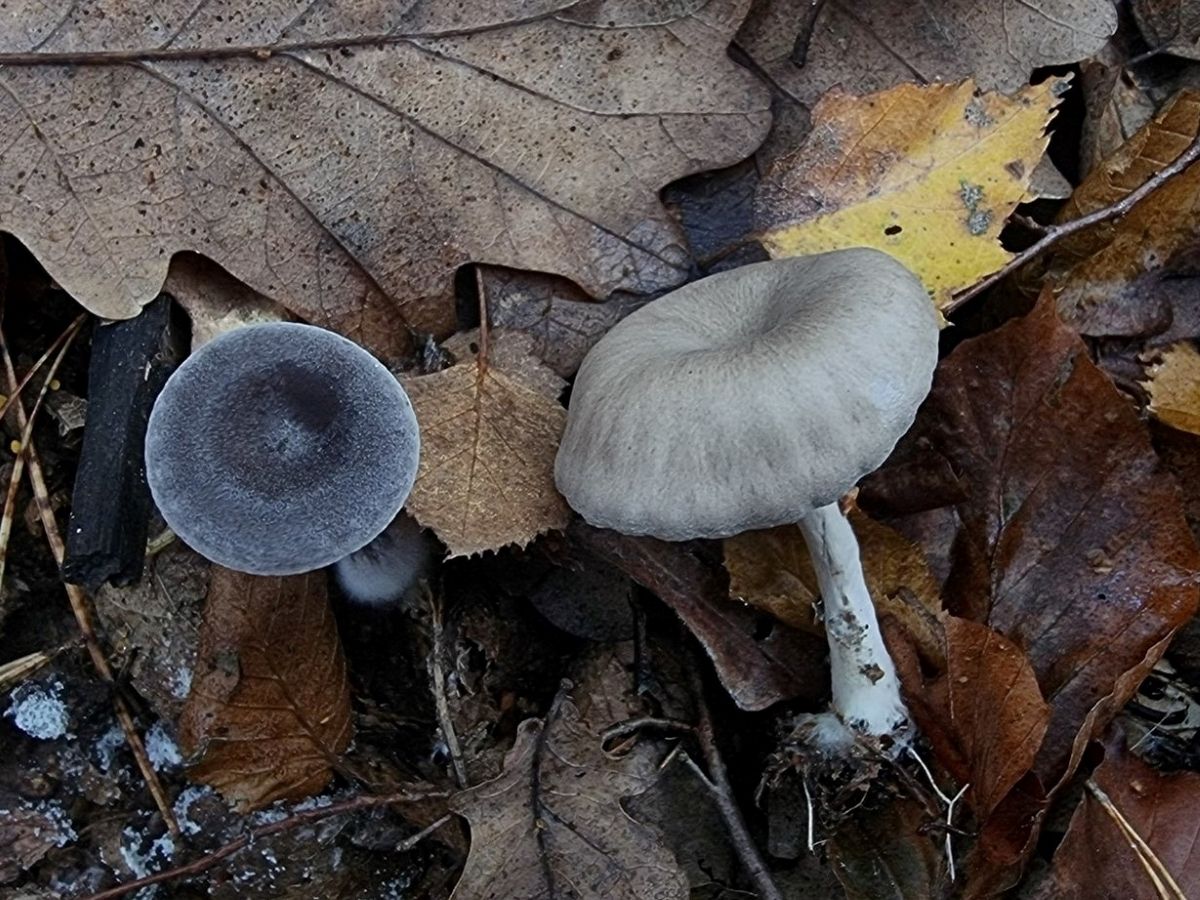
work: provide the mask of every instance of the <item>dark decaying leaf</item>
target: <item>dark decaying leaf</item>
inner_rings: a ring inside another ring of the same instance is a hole
[[[1152,47],[1177,55],[1193,59],[1200,59],[1200,7],[1190,0],[1135,0],[1131,4],[1133,13],[1142,34]]]
[[[802,697],[815,700],[826,695],[829,680],[824,639],[777,624],[760,634],[759,616],[749,608],[729,601],[727,584],[719,565],[700,558],[692,545],[621,535],[612,531],[593,528],[577,521],[567,529],[572,544],[620,569],[671,607],[707,652],[723,685],[740,708],[751,711],[764,709],[780,701]]]
[[[688,881],[657,832],[628,816],[619,800],[646,791],[656,780],[663,749],[652,742],[641,742],[622,755],[605,753],[601,734],[608,725],[627,717],[634,708],[627,693],[631,680],[615,655],[611,655],[570,695],[565,684],[544,721],[533,719],[522,722],[500,777],[459,794],[450,805],[470,822],[472,848],[460,881],[453,894],[454,900],[530,900],[567,896],[576,900],[682,900],[688,896]]]
[[[497,329],[510,329],[526,333],[532,338],[534,354],[562,377],[569,377],[575,373],[587,352],[613,325],[646,302],[645,297],[619,293],[603,301],[593,301],[575,285],[563,279],[531,272],[519,272],[495,266],[481,266],[479,272],[488,307],[490,322]]]
[[[193,681],[204,600],[208,590],[211,566],[203,557],[177,541],[149,559],[142,580],[127,586],[102,585],[94,594],[94,601],[101,623],[120,654],[114,660],[128,677],[132,685],[160,716],[169,720],[177,718]]]
[[[954,507],[955,532],[940,536],[953,549],[943,598],[950,613],[988,625],[1026,653],[1052,714],[1034,769],[1049,787],[1066,774],[1080,729],[1104,725],[1091,711],[1104,699],[1112,714],[1137,688],[1123,677],[1142,668],[1149,653],[1195,612],[1200,558],[1184,517],[1178,487],[1163,473],[1138,414],[1088,358],[1083,342],[1057,319],[1051,299],[1044,299],[1031,314],[960,346],[939,366],[933,390],[893,461],[910,463],[927,456],[948,462],[968,496]],[[872,479],[887,480],[887,466]]]
[[[683,175],[735,162],[754,150],[770,123],[766,90],[726,54],[750,0],[704,0],[674,5],[558,0],[488,0],[471,4],[368,2],[307,7],[219,0],[191,8],[109,4],[64,10],[22,0],[6,8],[0,30],[0,52],[34,54],[48,63],[0,68],[0,224],[29,247],[59,284],[94,312],[107,317],[129,317],[160,290],[172,254],[189,249],[209,257],[242,281],[311,322],[341,331],[387,357],[410,349],[406,326],[444,334],[454,329],[453,274],[463,262],[481,261],[564,274],[598,296],[616,290],[653,291],[681,282],[689,267],[679,228],[659,202],[657,189]],[[54,55],[108,53],[134,57],[72,68]]]
[[[1133,900],[1157,900],[1180,897],[1159,873],[1160,882],[1168,885],[1167,894],[1159,891],[1134,848],[1140,839],[1171,876],[1184,897],[1200,897],[1200,775],[1193,772],[1164,773],[1157,771],[1114,742],[1108,747],[1105,759],[1091,778],[1115,808],[1115,814],[1088,788],[1071,820],[1068,831],[1054,858],[1053,870],[1039,897],[1049,900],[1089,900],[1100,896]],[[1118,823],[1117,813],[1138,837],[1131,837]]]
[[[64,809],[55,802],[32,802],[20,799],[6,791],[0,794],[0,884],[10,884],[53,849],[69,844],[76,839],[76,834]]]
[[[197,668],[179,724],[181,748],[191,761],[190,778],[213,786],[244,810],[258,808],[280,799],[304,798],[324,787],[352,736],[349,682],[344,657],[327,596],[325,571],[282,577],[256,577],[214,566],[200,638]]]
[[[929,819],[921,806],[910,798],[888,797],[881,802],[860,811],[841,825],[831,840],[829,848],[830,863],[849,900],[924,900],[941,895],[946,870],[939,844],[920,831]]]

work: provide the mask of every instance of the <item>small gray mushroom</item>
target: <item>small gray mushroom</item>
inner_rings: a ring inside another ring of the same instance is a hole
[[[909,722],[864,579],[855,535],[836,502],[863,476],[878,467],[913,421],[920,402],[929,391],[938,353],[938,318],[926,290],[912,273],[885,253],[863,248],[754,264],[693,282],[641,308],[616,325],[588,354],[577,377],[555,470],[556,483],[569,504],[592,524],[630,534],[677,540],[724,537],[749,530],[798,522],[813,557],[823,599],[833,678],[833,709],[840,723],[822,722],[823,743],[847,727],[862,734],[894,736]]]
[[[377,537],[367,545],[334,563],[334,573],[338,584],[346,598],[360,604],[383,607],[417,598],[413,590],[420,580],[428,576],[434,560],[434,551],[431,539],[410,516],[402,513]]]
[[[322,568],[358,550],[382,533],[403,506],[415,480],[419,451],[418,425],[409,400],[396,378],[363,348],[332,332],[304,324],[274,323],[244,327],[222,334],[191,355],[172,375],[156,402],[148,422],[145,462],[151,493],[167,523],[181,539],[210,560],[232,569],[259,575],[286,575]]]

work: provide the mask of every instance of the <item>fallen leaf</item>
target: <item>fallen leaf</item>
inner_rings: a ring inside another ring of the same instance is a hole
[[[570,282],[536,273],[520,272],[493,266],[480,267],[480,275],[487,299],[491,324],[497,329],[522,331],[533,338],[532,352],[560,376],[567,378],[575,373],[586,354],[613,325],[646,302],[646,297],[618,294],[600,302],[592,301]]]
[[[187,313],[191,324],[191,348],[193,352],[221,333],[243,325],[292,320],[282,306],[254,291],[210,261],[193,253],[180,253],[172,260],[162,292],[170,294]]]
[[[688,881],[658,833],[630,817],[618,801],[644,792],[655,782],[663,751],[647,741],[620,755],[604,752],[602,730],[628,715],[629,704],[618,687],[630,677],[619,665],[580,685],[577,701],[561,691],[544,721],[533,719],[522,722],[500,777],[454,796],[450,807],[470,822],[472,847],[452,900],[531,900],[559,896],[600,900],[687,899]]]
[[[1200,803],[1200,775],[1193,772],[1164,773],[1157,771],[1115,743],[1109,746],[1104,760],[1091,777],[1113,807],[1109,810],[1091,790],[1087,789],[1073,815],[1066,835],[1055,853],[1050,877],[1039,896],[1056,900],[1091,900],[1101,884],[1104,896],[1128,900],[1160,900],[1164,897],[1200,897],[1200,821],[1195,812]],[[1117,822],[1118,814],[1165,868],[1182,893],[1161,893],[1145,869],[1130,837]]]
[[[924,900],[944,895],[945,867],[940,847],[922,829],[928,822],[923,808],[912,798],[888,797],[871,808],[849,817],[838,829],[829,843],[830,864],[850,900],[878,900],[883,897],[898,900]]]
[[[1080,81],[1085,107],[1080,144],[1080,172],[1084,177],[1134,135],[1156,113],[1156,90],[1139,76],[1137,68],[1125,64],[1137,52],[1130,49],[1128,36],[1122,29],[1090,59],[1083,62],[1080,68]]]
[[[162,718],[173,721],[178,717],[193,682],[205,597],[209,589],[210,565],[203,557],[177,541],[147,560],[145,572],[140,580],[127,586],[102,585],[93,596],[99,619],[115,650],[113,662],[129,679],[131,684]]]
[[[1140,30],[1152,48],[1191,59],[1200,59],[1200,7],[1190,0],[1135,0],[1131,4],[1132,11]]]
[[[67,813],[59,803],[51,801],[30,802],[5,793],[0,798],[0,884],[8,884],[14,881],[52,850],[74,842],[77,836]],[[19,895],[19,888],[16,895],[6,893],[10,898]]]
[[[1181,342],[1166,350],[1158,364],[1151,368],[1148,389],[1150,397],[1149,410],[1159,421],[1178,429],[1200,435],[1200,353],[1191,342]]]
[[[567,413],[556,397],[566,383],[527,352],[509,352],[495,331],[500,358],[472,356],[439,373],[403,379],[421,428],[421,456],[416,481],[406,504],[407,511],[420,525],[432,529],[448,548],[450,556],[469,555],[513,544],[524,546],[544,531],[566,527],[570,512],[554,486],[553,465]]]
[[[794,628],[820,633],[822,629],[814,620],[813,611],[819,592],[808,549],[797,525],[743,533],[723,541],[725,566],[730,578],[729,597],[767,612]],[[879,612],[897,619],[928,659],[940,660],[943,656],[936,616],[940,609],[940,585],[931,573],[920,549],[888,526],[876,522],[855,508],[848,514],[858,540],[866,581]]]
[[[347,669],[327,595],[325,571],[282,577],[252,576],[213,566],[198,655],[198,667],[179,722],[179,745],[190,761],[189,778],[213,786],[242,810],[257,809],[281,799],[300,799],[317,792],[327,784],[338,760],[350,743],[353,732]]]
[[[1096,314],[1094,309],[1111,302],[1112,296],[1143,273],[1162,268],[1176,252],[1200,239],[1200,226],[1195,211],[1200,202],[1200,167],[1194,166],[1164,183],[1121,218],[1105,222],[1064,238],[1056,247],[1050,263],[1050,276],[1059,288],[1058,308],[1067,322],[1087,321]],[[1200,128],[1200,91],[1183,90],[1115,154],[1102,163],[1082,182],[1057,216],[1060,223],[1072,220],[1120,201],[1187,149]]]
[[[567,532],[574,545],[620,569],[672,608],[708,654],[722,684],[740,709],[758,711],[784,700],[803,698],[815,701],[828,695],[829,679],[825,640],[784,626],[762,629],[760,618],[750,608],[729,602],[728,586],[721,577],[720,565],[702,560],[693,544],[673,543],[645,537],[632,537],[574,522]]]
[[[854,96],[834,89],[813,109],[814,131],[801,149],[775,163],[762,179],[756,199],[756,223],[761,241],[773,257],[792,256],[858,246],[876,247],[903,262],[921,278],[940,308],[950,301],[953,293],[973,284],[1002,267],[1012,257],[997,240],[1005,221],[1027,191],[1031,175],[1048,142],[1045,132],[1066,82],[1052,79],[1010,97],[978,91],[970,80],[956,85],[902,85],[877,94]]]
[[[995,809],[1032,767],[1049,722],[1050,710],[1042,697],[1034,671],[1023,651],[994,630],[966,619],[948,615],[943,619],[946,667],[940,676],[926,685],[913,684],[911,676],[905,678],[906,696],[918,698],[913,707],[923,733],[929,738],[940,762],[963,784],[970,784],[967,797],[978,823],[985,824]]]
[[[1111,0],[1041,0],[1037,4],[1007,0],[984,4],[971,0],[943,0],[935,5],[894,0],[874,0],[870,4],[834,0],[818,3],[807,0],[761,0],[738,34],[735,42],[756,62],[777,91],[776,126],[766,147],[793,150],[808,133],[807,113],[827,92],[838,89],[859,95],[886,90],[906,82],[930,84],[972,77],[983,90],[1015,91],[1026,85],[1036,68],[1082,61],[1100,49],[1117,25],[1116,11]]]
[[[931,394],[890,462],[871,478],[886,480],[889,466],[930,458],[948,463],[968,495],[953,507],[955,529],[937,540],[953,549],[942,601],[952,614],[989,626],[1026,653],[1051,712],[1049,726],[1033,770],[1046,786],[1052,787],[1073,769],[1077,739],[1085,741],[1135,692],[1139,673],[1161,653],[1169,636],[1196,611],[1200,553],[1185,521],[1178,487],[1161,470],[1146,429],[1135,411],[1091,361],[1084,343],[1056,317],[1049,295],[1029,314],[979,338],[965,341],[939,365]]]
[[[74,15],[22,0],[6,9],[0,36],[0,225],[29,247],[58,283],[98,316],[128,318],[160,291],[172,254],[192,249],[308,321],[340,331],[387,358],[408,351],[411,328],[445,335],[454,327],[453,273],[465,261],[489,262],[566,274],[593,294],[664,289],[684,280],[689,270],[679,230],[656,196],[662,185],[690,173],[732,163],[752,152],[769,126],[768,97],[757,79],[729,59],[726,51],[749,0],[700,0],[675,7],[548,0],[492,0],[470,6],[376,4],[351,10],[213,2],[194,9],[79,9]]]

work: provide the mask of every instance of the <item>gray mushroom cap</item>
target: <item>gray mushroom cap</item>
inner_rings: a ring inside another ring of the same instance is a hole
[[[925,288],[903,265],[880,251],[862,248],[753,264],[693,282],[645,306],[616,325],[586,356],[572,391],[567,424],[555,465],[555,481],[568,503],[590,523],[625,533],[675,540],[714,538],[793,522],[842,496],[864,475],[878,467],[910,425],[931,384],[938,348],[938,318]]]
[[[158,509],[179,537],[207,558],[234,570],[263,575],[291,574],[321,568],[363,547],[385,529],[402,507],[412,487],[418,465],[419,443],[417,422],[409,399],[395,377],[363,348],[332,332],[303,324],[275,323],[243,327],[223,334],[192,354],[169,379],[151,412],[145,445],[147,478]]]

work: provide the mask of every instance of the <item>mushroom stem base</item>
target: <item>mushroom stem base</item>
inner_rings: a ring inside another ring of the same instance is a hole
[[[832,709],[847,727],[860,734],[898,739],[910,719],[901,697],[895,667],[883,642],[879,623],[865,582],[857,539],[852,528],[835,502],[817,509],[803,518],[799,524],[813,561],[823,602],[825,627],[829,644],[832,684]]]

